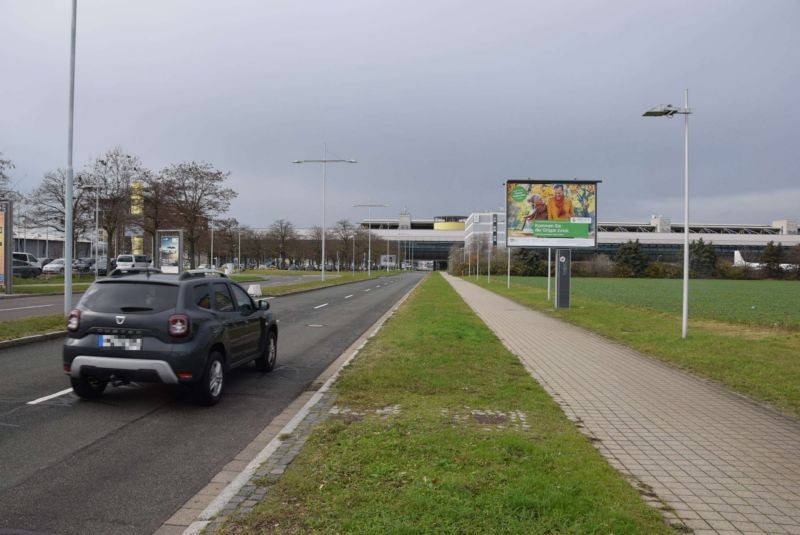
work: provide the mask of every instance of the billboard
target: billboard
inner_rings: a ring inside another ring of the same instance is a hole
[[[506,184],[506,245],[510,247],[540,247],[595,248],[597,241],[597,181],[578,181],[562,182],[538,180],[509,180]]]
[[[382,267],[396,267],[397,263],[397,259],[396,255],[380,255],[380,259],[379,266]]]
[[[180,266],[181,253],[180,244],[180,235],[161,235],[159,238],[158,264],[163,273],[178,273],[181,271]]]

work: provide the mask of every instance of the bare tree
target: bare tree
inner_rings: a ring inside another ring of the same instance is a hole
[[[89,165],[86,173],[89,184],[99,186],[100,192],[100,226],[106,233],[108,237],[108,253],[109,259],[115,257],[121,249],[125,247],[125,227],[131,225],[142,226],[141,217],[134,217],[131,213],[131,186],[133,182],[143,180],[148,173],[143,167],[138,157],[127,154],[119,147],[114,147]]]
[[[278,219],[270,226],[269,233],[269,237],[274,241],[277,248],[277,255],[280,260],[280,268],[285,268],[284,263],[287,256],[288,246],[296,237],[294,226],[290,221],[282,219]]]
[[[170,204],[166,194],[166,187],[163,178],[146,170],[142,175],[143,187],[143,203],[142,226],[145,236],[149,235],[152,248],[152,254],[155,255],[157,248],[155,241],[156,231],[166,229],[177,225],[174,207]]]
[[[31,217],[38,225],[51,228],[59,232],[65,232],[65,212],[66,170],[62,169],[45,173],[41,183],[30,195],[29,200],[32,207],[30,213]],[[73,214],[73,240],[76,244],[78,239],[92,226],[94,207],[92,202],[93,194],[87,187],[87,174],[79,173],[74,177]]]
[[[0,153],[0,198],[7,198],[10,192],[10,188],[9,185],[10,181],[10,177],[8,173],[11,169],[14,169],[14,165],[10,160],[2,158],[2,153]]]
[[[177,219],[182,223],[189,249],[190,266],[194,269],[196,260],[196,249],[198,241],[203,234],[208,220],[226,211],[237,194],[233,189],[223,187],[229,173],[217,170],[209,163],[193,161],[170,165],[161,172],[166,189],[165,196],[174,208]]]

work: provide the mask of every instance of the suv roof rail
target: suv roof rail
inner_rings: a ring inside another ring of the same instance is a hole
[[[211,270],[199,269],[197,270],[188,270],[184,271],[179,275],[178,280],[185,280],[191,278],[220,277],[223,278],[229,278],[225,273],[217,270]]]
[[[143,273],[148,275],[153,274],[161,274],[161,269],[148,267],[144,268],[138,267],[140,268],[116,268],[111,271],[108,276],[111,277],[116,277],[139,274]]]

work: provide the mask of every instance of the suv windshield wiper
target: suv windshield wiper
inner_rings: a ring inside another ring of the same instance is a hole
[[[120,307],[120,310],[124,312],[148,311],[152,311],[154,309],[150,307],[132,306],[122,306],[124,307]]]

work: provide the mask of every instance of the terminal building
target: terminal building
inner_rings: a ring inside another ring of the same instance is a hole
[[[365,219],[359,225],[365,229],[369,228],[375,236],[388,241],[392,254],[397,253],[399,258],[413,260],[416,264],[422,261],[433,264],[433,269],[445,269],[450,249],[454,246],[470,248],[480,244],[492,243],[504,249],[506,236],[504,212],[487,211],[461,215],[438,216],[431,219],[413,219],[411,214],[404,212],[396,219]],[[644,252],[653,260],[678,263],[682,260],[684,224],[673,224],[669,218],[654,214],[648,222],[598,222],[598,244],[596,249],[573,250],[573,259],[582,260],[596,254],[603,254],[613,257],[622,243],[638,240]],[[769,225],[713,224],[689,224],[690,240],[702,240],[713,245],[720,259],[733,260],[734,251],[739,250],[747,261],[757,261],[764,247],[771,241],[782,246],[785,252],[800,244],[797,221],[791,219],[775,220]]]

